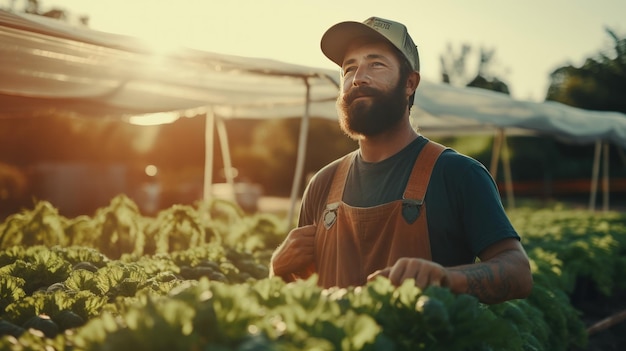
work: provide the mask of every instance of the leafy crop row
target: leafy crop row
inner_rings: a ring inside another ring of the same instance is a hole
[[[266,214],[245,215],[233,203],[217,202],[196,207],[176,205],[152,218],[141,216],[132,201],[121,195],[92,217],[64,218],[49,203],[41,202],[34,209],[9,217],[0,228],[0,350],[103,350],[118,349],[155,350],[565,350],[586,345],[587,337],[578,311],[570,304],[570,296],[582,278],[607,296],[623,285],[612,280],[622,271],[626,234],[624,217],[613,213],[600,216],[563,209],[548,211],[515,210],[509,215],[522,236],[531,258],[535,286],[530,298],[493,305],[483,305],[470,295],[454,295],[442,288],[417,289],[409,282],[396,289],[382,278],[365,286],[347,289],[320,289],[312,279],[287,284],[278,279],[267,278],[270,253],[284,237],[282,220]],[[593,274],[583,265],[595,265],[599,255],[607,270]]]
[[[543,264],[550,263],[553,274],[538,278],[549,278],[541,283],[563,290],[568,294],[574,294],[577,286],[581,289],[581,284],[590,284],[593,289],[606,296],[611,295],[613,291],[626,289],[626,282],[623,278],[626,274],[626,217],[623,213],[611,212],[599,214],[579,209],[564,209],[561,205],[555,208],[538,210],[527,208],[517,209],[511,213],[511,220],[524,238],[526,249],[531,257]]]
[[[236,204],[228,201],[216,199],[203,205],[201,210],[188,205],[175,205],[158,213],[155,218],[142,216],[136,204],[126,196],[121,195],[114,198],[108,206],[98,209],[93,217],[83,215],[71,219],[61,216],[53,205],[45,201],[38,202],[34,209],[9,216],[4,223],[0,224],[0,249],[7,249],[16,245],[29,247],[34,245],[55,246],[83,246],[97,249],[101,254],[111,259],[116,259],[131,255],[136,256],[162,254],[183,250],[209,243],[214,243],[226,246],[239,251],[254,252],[277,247],[284,237],[281,227],[282,220],[274,216],[260,213],[250,216],[246,215]]]

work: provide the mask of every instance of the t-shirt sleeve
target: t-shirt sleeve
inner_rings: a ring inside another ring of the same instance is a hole
[[[310,225],[318,222],[321,217],[322,212],[325,207],[328,194],[332,180],[339,162],[335,161],[318,171],[311,179],[304,191],[301,203],[298,221],[298,226]]]
[[[315,221],[315,214],[316,210],[313,205],[316,201],[313,199],[317,197],[317,193],[316,188],[314,184],[315,178],[312,178],[310,182],[305,189],[302,199],[300,207],[300,213],[298,219],[298,227],[313,224]]]
[[[457,203],[461,221],[469,244],[473,252],[477,256],[485,249],[498,241],[508,238],[521,239],[510,222],[503,206],[497,186],[487,169],[476,160],[466,157],[462,172],[454,172],[457,179],[453,182],[458,186],[457,193]]]

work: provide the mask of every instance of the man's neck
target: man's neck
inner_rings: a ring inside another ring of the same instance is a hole
[[[384,133],[371,137],[364,137],[359,140],[360,151],[362,159],[367,162],[379,162],[392,156],[401,150],[418,137],[418,133],[413,128],[410,124],[407,117],[396,127]]]

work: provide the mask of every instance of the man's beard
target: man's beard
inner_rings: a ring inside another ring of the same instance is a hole
[[[394,89],[388,92],[383,92],[377,89],[367,86],[354,87],[346,93],[338,97],[336,105],[340,116],[340,126],[343,132],[353,139],[357,140],[360,136],[372,137],[383,133],[390,130],[397,125],[403,117],[408,105],[404,89],[407,82],[400,81]],[[370,101],[358,101],[354,102],[355,98],[366,95]]]

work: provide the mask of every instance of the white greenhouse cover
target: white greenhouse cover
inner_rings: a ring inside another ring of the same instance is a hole
[[[69,26],[59,21],[39,16],[19,15],[0,11],[0,114],[4,116],[43,109],[63,110],[91,117],[133,115],[169,111],[179,111],[208,106],[214,107],[217,114],[226,117],[291,117],[302,116],[308,83],[314,112],[315,102],[335,99],[337,88],[326,76],[327,71],[262,59],[230,56],[185,49],[166,54],[155,53],[146,43],[133,38]]]
[[[336,119],[335,102],[338,91],[338,71],[291,64],[273,60],[226,55],[182,48],[174,52],[159,53],[140,39],[71,26],[59,21],[39,16],[15,14],[0,10],[0,118],[18,118],[42,111],[53,111],[94,118],[110,117],[121,118],[165,112],[188,114],[200,109],[209,116],[222,118],[303,118],[292,198],[292,208],[301,175],[309,117]],[[626,148],[626,114],[583,110],[552,102],[540,103],[516,100],[507,95],[478,88],[462,88],[422,81],[418,89],[412,114],[415,123],[426,136],[448,134],[491,133],[504,130],[508,133],[540,133],[574,143],[611,143]]]
[[[335,100],[338,90],[338,71],[295,65],[272,60],[225,55],[183,48],[173,53],[160,54],[151,50],[149,45],[135,38],[70,26],[62,22],[43,17],[0,11],[0,117],[9,117],[44,109],[70,112],[91,117],[124,116],[210,107],[215,115],[225,118],[259,118],[302,117],[309,99],[308,116],[335,119]],[[481,132],[502,128],[543,133],[574,142],[589,143],[601,140],[626,147],[626,114],[583,110],[552,102],[540,103],[516,100],[504,94],[476,88],[462,88],[422,81],[417,91],[413,117],[424,134],[447,134]]]

